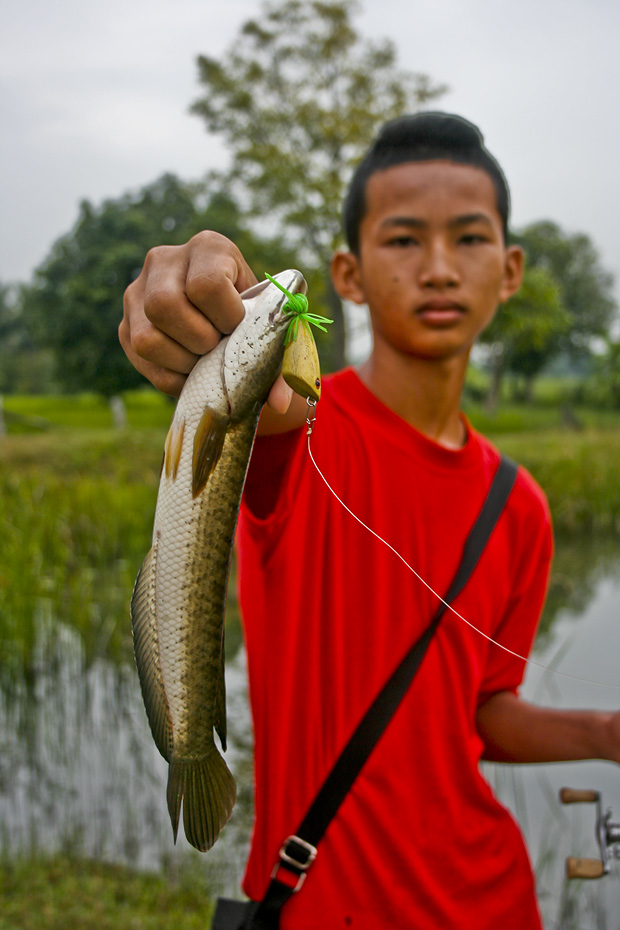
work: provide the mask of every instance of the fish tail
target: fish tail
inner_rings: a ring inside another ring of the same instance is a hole
[[[205,758],[198,760],[179,759],[173,754],[170,761],[167,794],[168,808],[176,843],[182,803],[184,831],[188,842],[197,849],[204,852],[211,848],[231,814],[236,798],[236,783],[222,756],[213,743],[212,749]]]

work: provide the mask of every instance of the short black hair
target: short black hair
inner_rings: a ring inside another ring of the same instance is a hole
[[[343,216],[344,233],[350,250],[359,255],[359,229],[366,210],[366,184],[373,173],[404,163],[435,160],[446,160],[480,168],[490,176],[496,191],[498,212],[502,218],[504,241],[508,242],[508,222],[510,207],[510,194],[506,179],[498,163],[485,147],[483,136],[477,126],[460,116],[439,112],[428,111],[404,116],[384,124],[375,140],[354,172],[344,203]]]

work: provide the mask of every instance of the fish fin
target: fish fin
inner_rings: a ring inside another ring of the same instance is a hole
[[[194,439],[193,460],[192,494],[194,498],[198,497],[204,488],[221,455],[230,419],[207,405],[204,411],[195,433]]]
[[[177,837],[182,802],[184,831],[188,842],[198,850],[205,852],[212,847],[230,816],[236,800],[236,785],[233,777],[214,743],[207,756],[201,760],[192,761],[177,759],[174,753],[170,763],[167,792],[167,800],[175,841]]]
[[[226,751],[227,743],[226,693],[225,680],[225,657],[224,634],[224,625],[222,625],[222,637],[220,657],[220,663],[218,671],[218,678],[215,696],[215,703],[214,726],[222,745],[223,750]]]
[[[182,450],[185,425],[185,419],[182,417],[178,423],[176,416],[172,422],[166,438],[164,453],[165,474],[166,478],[176,479]]]
[[[160,665],[155,606],[155,571],[157,555],[157,543],[155,543],[146,557],[137,577],[131,600],[131,616],[134,652],[143,699],[152,734],[157,747],[164,758],[168,761],[171,755],[173,739],[172,722],[164,687]]]

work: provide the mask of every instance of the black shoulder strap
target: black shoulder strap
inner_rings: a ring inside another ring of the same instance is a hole
[[[302,886],[306,873],[316,856],[316,848],[360,771],[383,733],[414,678],[446,607],[442,601],[429,626],[394,671],[364,716],[327,777],[295,835],[286,840],[280,852],[280,861],[275,867],[269,887],[263,901],[251,907],[252,915],[244,926],[253,930],[276,930],[279,924],[279,911],[290,896]],[[444,600],[448,603],[455,599],[470,578],[503,509],[516,479],[517,465],[506,457],[502,457],[482,508],[467,538],[459,567]]]

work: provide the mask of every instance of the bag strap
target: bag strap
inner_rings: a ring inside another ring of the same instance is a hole
[[[419,667],[447,605],[442,602],[429,625],[398,665],[365,714],[323,784],[294,836],[288,837],[281,849],[279,861],[274,869],[269,887],[262,902],[252,907],[249,922],[244,925],[250,930],[277,930],[280,910],[289,898],[302,887],[308,869],[316,857],[318,844],[407,691]],[[457,597],[469,579],[487,543],[507,500],[517,475],[517,465],[503,455],[481,510],[467,538],[459,567],[444,599],[449,603]]]

